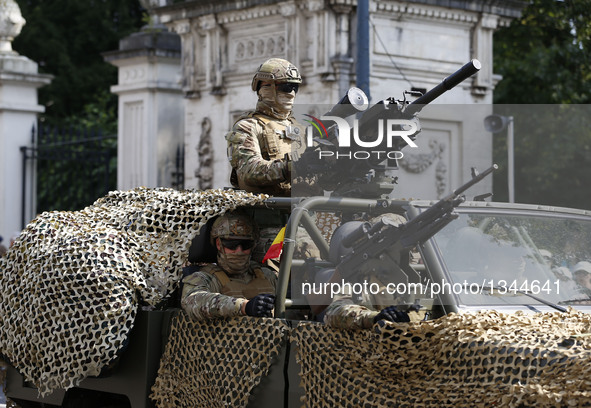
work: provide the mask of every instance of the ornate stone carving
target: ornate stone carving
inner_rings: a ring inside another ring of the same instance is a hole
[[[260,18],[267,18],[281,13],[277,5],[271,5],[269,6],[260,6],[252,8],[240,9],[232,11],[225,12],[218,15],[218,22],[223,25],[235,22],[239,22],[249,20]]]
[[[198,25],[199,29],[204,30],[211,30],[215,28],[216,28],[217,24],[216,20],[215,15],[206,15],[198,18]]]
[[[303,3],[303,7],[309,11],[314,12],[324,10],[325,5],[323,0],[308,0]]]
[[[284,33],[266,33],[258,36],[254,36],[247,38],[236,39],[233,46],[234,50],[234,62],[242,62],[248,60],[260,60],[277,55],[283,55],[286,51],[285,47],[286,41]]]
[[[121,84],[130,83],[140,81],[145,79],[145,67],[127,67],[122,69],[121,70]]]
[[[141,6],[150,12],[152,12],[154,8],[166,5],[166,0],[139,0]]]
[[[176,20],[172,26],[172,30],[178,34],[181,35],[189,33],[191,30],[191,25],[190,21],[185,19],[185,20]]]
[[[437,197],[441,199],[446,192],[447,186],[446,182],[447,174],[447,167],[444,162],[440,160],[437,165],[436,170],[436,179]]]
[[[199,187],[202,191],[213,187],[213,146],[211,138],[211,120],[206,116],[201,123],[202,131],[198,145],[196,148],[198,155],[199,166],[195,171],[195,175],[199,180]]]
[[[295,15],[296,11],[296,6],[294,2],[289,2],[287,3],[283,3],[279,4],[279,10],[281,15],[285,17],[287,17]]]
[[[0,53],[7,53],[16,54],[12,49],[12,42],[16,36],[20,34],[22,28],[26,22],[24,18],[22,17],[20,9],[17,3],[13,0],[0,0]]]
[[[401,4],[393,2],[377,2],[377,12],[382,13],[391,13],[408,16],[418,17],[426,19],[439,20],[447,20],[457,23],[475,24],[478,20],[478,15],[479,14],[462,10],[447,9],[436,9],[428,5],[410,4]]]
[[[170,2],[167,0],[139,0],[142,7],[147,10],[150,17],[150,24],[146,27],[159,29],[165,27],[161,23],[159,17],[154,13],[154,9],[160,7],[165,6]]]
[[[483,68],[475,76],[472,82],[472,94],[481,96],[486,95],[487,91],[494,86],[494,82],[492,65],[493,61],[492,45],[493,41],[493,34],[498,25],[499,17],[495,15],[483,13],[477,25],[473,28],[472,42],[474,56],[481,62]]]
[[[349,0],[329,0],[329,5],[330,3],[331,7],[342,5],[347,6],[355,6],[357,5],[357,1]]]
[[[174,30],[182,37],[182,85],[185,96],[189,99],[195,99],[201,97],[196,77],[197,70],[196,65],[196,39],[197,33],[191,30],[191,23],[187,20],[182,21],[182,22],[175,24]]]
[[[436,185],[438,198],[441,198],[446,191],[446,181],[447,167],[443,161],[442,156],[445,149],[445,145],[435,140],[429,141],[430,153],[412,154],[404,153],[404,158],[398,162],[401,168],[411,173],[418,174],[423,172],[427,169],[437,160],[438,160],[435,171],[436,173]]]

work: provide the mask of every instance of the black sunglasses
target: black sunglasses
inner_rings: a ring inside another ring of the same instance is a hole
[[[278,83],[280,84],[276,84],[276,89],[281,92],[290,93],[294,90],[296,94],[297,93],[299,89],[299,84],[293,83]]]
[[[233,250],[237,249],[238,246],[241,246],[242,250],[247,250],[253,248],[255,244],[255,242],[251,240],[233,239],[221,239],[222,246],[228,249]]]

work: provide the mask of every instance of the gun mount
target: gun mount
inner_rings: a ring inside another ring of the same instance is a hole
[[[331,196],[342,197],[376,198],[388,196],[393,190],[398,177],[389,175],[386,171],[398,169],[398,160],[402,157],[401,150],[408,145],[415,146],[414,141],[421,128],[417,114],[428,104],[480,70],[482,64],[474,58],[457,71],[446,78],[434,88],[424,94],[414,91],[404,91],[402,99],[387,98],[370,107],[365,93],[357,88],[351,88],[341,100],[321,118],[327,129],[327,140],[317,137],[308,139],[308,148],[296,161],[295,167],[297,175],[320,174],[321,185],[332,192]],[[416,100],[409,102],[406,96],[419,96]]]
[[[498,168],[496,163],[446,196],[411,220],[399,225],[393,223],[386,218],[382,218],[372,225],[366,221],[341,238],[341,243],[347,250],[337,267],[341,277],[348,281],[354,281],[371,272],[376,273],[387,273],[392,270],[399,275],[393,280],[408,281],[408,276],[403,272],[401,259],[414,247],[425,242],[459,216],[453,210],[465,201],[464,192],[482,180]]]

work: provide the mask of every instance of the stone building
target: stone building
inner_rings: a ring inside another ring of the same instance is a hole
[[[22,149],[31,144],[32,131],[36,124],[37,114],[44,111],[44,107],[38,104],[37,89],[50,83],[52,76],[38,73],[38,64],[26,57],[19,54],[12,49],[12,40],[20,34],[25,21],[16,2],[12,0],[0,1],[0,236],[4,237],[6,245],[35,215],[35,168],[32,162],[24,162]]]
[[[254,108],[257,96],[249,89],[252,76],[261,62],[270,57],[284,57],[300,68],[304,83],[295,102],[320,115],[319,106],[328,107],[338,102],[350,87],[355,85],[359,66],[358,47],[360,30],[365,30],[368,39],[369,91],[372,103],[391,97],[402,98],[405,90],[428,90],[472,59],[478,59],[483,66],[479,73],[436,100],[437,108],[421,111],[422,132],[417,136],[418,152],[405,150],[398,172],[399,185],[393,197],[435,198],[470,178],[470,167],[486,168],[492,163],[492,136],[484,130],[481,119],[491,113],[492,93],[499,77],[494,75],[492,64],[492,36],[494,31],[518,16],[525,2],[513,0],[487,2],[464,0],[383,0],[359,1],[359,7],[368,2],[369,22],[357,19],[357,0],[236,0],[168,2],[155,0],[151,12],[158,21],[180,36],[179,77],[166,79],[182,95],[182,145],[184,149],[184,188],[228,187],[230,169],[226,156],[226,144],[224,136],[240,113]],[[129,112],[120,109],[122,126],[129,126]],[[477,187],[483,191],[491,191],[491,178]],[[120,81],[115,90],[126,87],[120,73]],[[148,123],[138,123],[128,128],[135,129]],[[123,183],[119,187],[133,187],[132,183]]]

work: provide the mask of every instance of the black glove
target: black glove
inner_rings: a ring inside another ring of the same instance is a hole
[[[272,310],[274,306],[275,296],[270,294],[259,294],[253,298],[248,301],[245,307],[245,311],[246,315],[250,316],[259,317],[272,317]]]
[[[405,312],[399,311],[396,306],[390,306],[381,310],[379,314],[374,317],[374,323],[379,322],[377,321],[384,320],[394,322],[410,322],[409,315]]]
[[[330,157],[320,157],[320,152],[328,150],[334,153],[336,149],[332,143],[326,141],[329,147],[323,144],[322,146],[308,147],[302,154],[292,155],[291,171],[293,177],[299,176],[305,178],[314,175],[314,176],[325,173],[332,169],[336,163],[333,163]],[[338,175],[342,177],[342,173]]]

